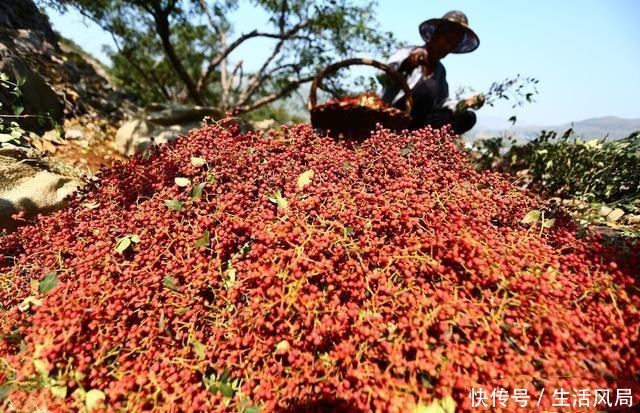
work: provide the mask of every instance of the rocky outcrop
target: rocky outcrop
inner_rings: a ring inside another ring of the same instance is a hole
[[[46,43],[55,48],[56,46],[56,37],[47,17],[45,14],[41,13],[37,6],[30,0],[3,0],[0,4],[0,29],[17,31],[24,30],[42,38],[38,43]]]
[[[20,78],[25,82],[21,89],[24,95],[18,99],[5,88],[0,87],[0,100],[3,104],[0,110],[0,114],[13,115],[12,106],[18,105],[25,108],[23,114],[34,116],[49,114],[58,122],[65,118],[87,115],[119,121],[128,113],[135,110],[124,94],[115,89],[106,78],[106,73],[96,61],[87,56],[68,41],[58,38],[52,29],[46,16],[40,12],[32,0],[1,0],[0,5],[0,71],[7,73],[13,83]],[[45,128],[51,128],[51,124],[37,119],[25,117],[18,120],[24,129],[40,132]]]
[[[17,121],[23,129],[41,133],[53,127],[51,121],[61,123],[63,119],[63,105],[58,95],[37,72],[31,69],[25,60],[16,55],[4,45],[0,43],[0,72],[8,77],[8,81],[12,83],[24,82],[19,88],[21,96],[17,97],[13,94],[15,87],[11,86],[0,88],[0,102],[5,110],[5,114],[12,115],[11,111],[18,106],[22,108],[21,112],[35,117],[30,117],[11,119]]]
[[[209,107],[167,104],[155,104],[148,107],[143,111],[136,115],[133,119],[126,122],[119,128],[116,134],[116,147],[121,154],[127,156],[143,152],[153,143],[160,144],[169,142],[193,128],[199,128],[204,117],[210,117],[214,119],[220,119],[222,114],[218,109]]]
[[[92,154],[88,149],[97,146],[96,136],[107,135],[112,146],[114,126],[136,110],[124,94],[112,86],[103,67],[71,42],[57,36],[46,17],[32,0],[0,0],[0,117],[0,187],[0,228],[12,228],[20,223],[11,218],[17,211],[29,216],[53,211],[64,207],[68,198],[83,182],[80,173],[56,160],[45,156],[41,151],[56,155],[57,159],[69,159],[60,155],[61,149],[78,148],[75,159],[87,160]],[[52,128],[61,125],[69,125],[70,119],[77,123],[80,118],[83,129],[70,129],[67,137]],[[25,131],[10,125],[14,120]],[[85,142],[83,147],[68,143]],[[95,164],[99,164],[100,159],[95,159]]]

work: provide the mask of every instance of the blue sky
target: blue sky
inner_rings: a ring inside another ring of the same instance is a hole
[[[479,91],[486,91],[493,82],[519,74],[540,79],[536,102],[514,110],[508,102],[481,109],[479,116],[485,119],[504,120],[515,114],[519,124],[549,125],[581,120],[585,118],[610,115],[628,118],[640,118],[640,23],[640,0],[505,1],[491,0],[480,1],[476,0],[378,0],[378,20],[383,30],[392,31],[398,39],[416,45],[420,43],[418,28],[420,22],[432,17],[439,17],[455,8],[466,13],[471,27],[480,36],[480,46],[474,53],[447,56],[444,61],[451,92],[464,85]],[[50,10],[50,15],[54,28],[75,41],[91,53],[104,60],[103,45],[112,43],[109,35],[83,20],[77,13],[70,13],[62,16]],[[239,33],[250,30],[263,21],[261,12],[254,7],[241,7],[232,18],[238,22],[235,30]],[[247,65],[259,65],[260,59],[268,50],[260,39],[238,50],[238,56],[244,59]]]

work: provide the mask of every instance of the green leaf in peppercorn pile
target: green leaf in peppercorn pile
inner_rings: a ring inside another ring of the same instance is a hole
[[[183,202],[176,200],[165,200],[165,206],[166,206],[170,209],[176,211],[181,211],[183,207]]]
[[[45,294],[52,290],[57,286],[58,282],[57,272],[53,271],[46,274],[40,282],[39,285],[39,291],[41,294]]]
[[[178,292],[179,292],[180,289],[177,278],[170,276],[166,276],[163,280],[163,285],[173,291]]]

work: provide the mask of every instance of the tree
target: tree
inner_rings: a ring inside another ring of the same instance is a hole
[[[161,100],[190,101],[194,103],[214,105],[224,110],[233,109],[240,113],[250,111],[289,95],[303,83],[311,81],[318,70],[332,61],[364,52],[387,53],[394,44],[392,34],[379,32],[373,14],[375,2],[351,0],[247,0],[242,4],[261,8],[269,18],[247,33],[235,34],[229,16],[241,5],[237,1],[225,0],[41,0],[47,5],[61,9],[74,8],[111,34],[117,46],[111,53],[114,76],[128,86],[144,101]],[[251,73],[244,73],[244,62],[234,57],[240,46],[259,38],[270,39],[272,50],[259,67]]]

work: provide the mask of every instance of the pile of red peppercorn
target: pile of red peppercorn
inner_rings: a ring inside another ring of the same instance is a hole
[[[343,106],[363,106],[375,109],[391,108],[392,106],[382,100],[377,94],[373,93],[367,93],[359,95],[354,95],[346,96],[342,98],[337,98],[329,99],[325,104],[337,104]]]
[[[519,191],[502,175],[474,172],[446,129],[396,134],[381,130],[357,148],[350,148],[315,133],[309,126],[295,126],[268,133],[244,134],[225,122],[195,131],[153,152],[102,172],[100,179],[65,210],[25,226],[0,241],[0,405],[21,411],[142,411],[259,412],[283,411],[410,412],[452,395],[459,411],[473,411],[469,394],[473,388],[527,389],[533,399],[544,388],[582,389],[632,387],[637,401],[640,369],[640,247],[635,242],[610,247],[594,238],[579,238],[569,217],[532,195]],[[552,400],[544,395],[537,410],[551,409]]]

